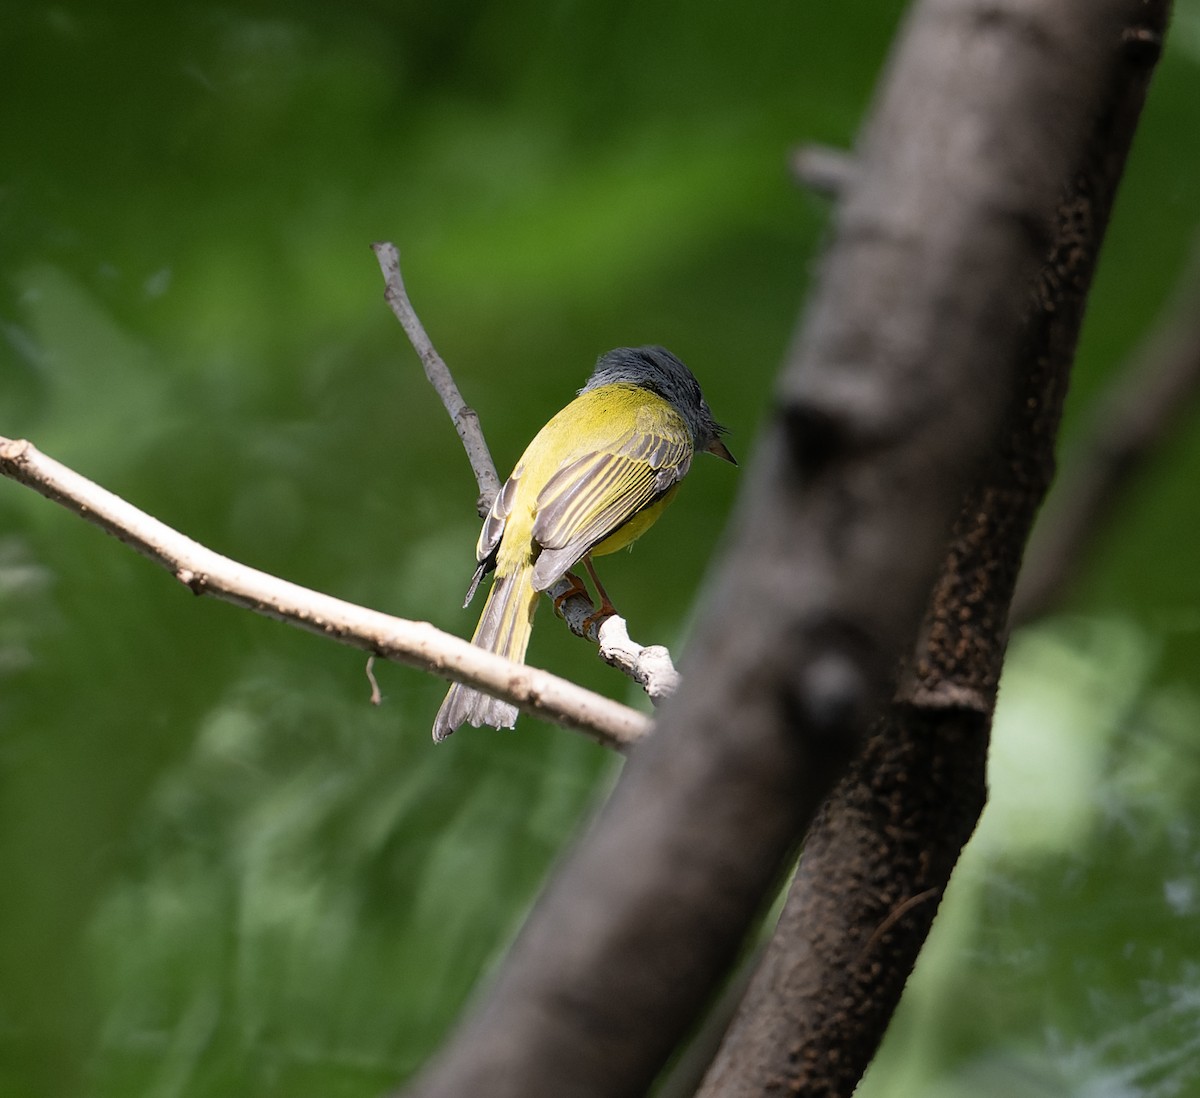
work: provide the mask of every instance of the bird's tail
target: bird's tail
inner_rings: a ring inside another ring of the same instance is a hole
[[[513,573],[495,578],[472,640],[473,644],[519,662],[523,661],[531,633],[533,617],[540,594],[533,589],[530,568],[517,568]],[[501,728],[514,728],[518,712],[516,706],[489,696],[461,683],[455,683],[451,687],[437,714],[433,727],[433,739],[438,743],[463,724]]]

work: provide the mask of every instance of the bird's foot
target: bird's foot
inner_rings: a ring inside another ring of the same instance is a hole
[[[563,577],[571,583],[571,587],[553,598],[553,606],[556,614],[563,618],[562,605],[568,600],[577,596],[581,596],[591,603],[591,597],[586,587],[580,578],[576,574],[569,572]]]

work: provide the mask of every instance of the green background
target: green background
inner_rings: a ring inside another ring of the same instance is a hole
[[[0,425],[216,550],[304,585],[467,635],[475,619],[458,607],[473,565],[475,487],[458,443],[383,299],[371,240],[396,241],[414,303],[483,423],[503,474],[540,424],[580,386],[597,354],[615,345],[663,342],[695,369],[737,455],[747,458],[828,224],[829,206],[789,181],[786,158],[797,142],[851,142],[904,5],[888,2],[413,3],[168,5],[129,3],[9,4],[0,18]],[[371,708],[361,654],[187,592],[162,571],[25,488],[0,483],[0,1096],[375,1095],[417,1067],[515,930],[549,864],[616,773],[614,759],[582,738],[523,719],[515,735],[466,730],[435,750],[428,733],[444,684],[406,668],[378,668],[385,704]],[[1017,637],[1002,694],[989,807],[866,1095],[1170,1095],[1200,1088],[1200,851],[1196,725],[1200,707],[1199,430],[1188,427],[1166,449],[1099,541],[1064,613]],[[1184,0],[1138,140],[1090,312],[1067,421],[1067,446],[1104,382],[1136,348],[1184,265],[1200,216],[1200,1]],[[661,525],[603,572],[636,637],[682,648],[690,605],[740,480],[737,471],[704,458]],[[631,692],[543,610],[529,659],[617,697]]]

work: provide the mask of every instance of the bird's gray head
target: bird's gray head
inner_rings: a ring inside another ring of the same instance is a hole
[[[733,463],[733,459],[719,438],[727,430],[714,419],[695,377],[685,364],[661,346],[645,346],[636,348],[618,348],[601,356],[581,393],[609,384],[632,383],[651,390],[673,405],[683,417],[692,435],[695,450],[711,452]]]

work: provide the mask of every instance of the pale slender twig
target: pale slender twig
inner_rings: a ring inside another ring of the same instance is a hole
[[[374,706],[378,706],[382,704],[382,695],[374,671],[374,665],[375,657],[373,653],[367,658],[365,669],[365,674],[370,685],[370,703]]]
[[[640,685],[655,705],[675,693],[680,683],[680,676],[673,664],[669,650],[661,645],[644,646],[630,638],[625,618],[615,614],[596,620],[594,616],[594,607],[586,595],[576,594],[562,601],[559,611],[573,634],[597,644],[601,659]],[[547,592],[553,598],[571,588],[571,582],[564,578]]]
[[[398,249],[391,242],[378,242],[372,246],[385,280],[385,298],[421,360],[426,376],[441,399],[461,440],[477,481],[479,494],[476,507],[481,518],[485,516],[500,487],[500,480],[482,432],[478,415],[464,400],[445,362],[437,352],[410,302],[402,279]]]
[[[485,516],[501,484],[477,413],[465,403],[449,369],[435,348],[408,298],[401,273],[399,251],[392,242],[378,242],[372,245],[385,280],[385,298],[422,362],[427,377],[443,401],[463,444],[479,485],[478,509],[481,516]],[[562,599],[559,610],[573,634],[598,645],[600,658],[640,685],[655,704],[676,691],[680,679],[666,647],[660,645],[644,646],[630,639],[624,619],[615,615],[597,621],[593,617],[595,607],[583,592]],[[564,578],[546,593],[557,600],[573,586]]]
[[[196,594],[208,594],[291,625],[376,654],[387,659],[469,683],[542,718],[575,729],[611,748],[625,749],[648,731],[651,722],[645,715],[549,673],[512,662],[435,628],[432,624],[396,618],[301,587],[228,559],[186,537],[39,451],[29,441],[0,438],[0,471],[88,520],[171,572]]]

